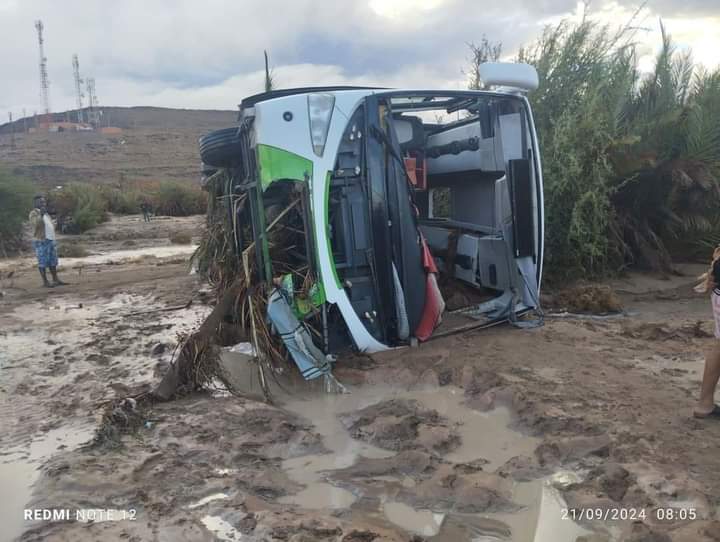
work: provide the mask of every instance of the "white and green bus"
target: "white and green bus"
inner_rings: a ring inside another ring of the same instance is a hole
[[[351,346],[361,351],[375,352],[458,330],[516,320],[519,315],[538,307],[543,257],[543,186],[538,141],[526,93],[537,86],[537,72],[529,65],[493,63],[480,67],[486,90],[475,91],[338,87],[322,87],[279,90],[248,97],[241,102],[238,127],[213,132],[201,139],[201,156],[206,167],[232,170],[231,192],[246,195],[247,204],[235,212],[237,253],[254,243],[253,257],[258,281],[274,281],[287,270],[274,267],[268,229],[291,198],[298,198],[296,234],[285,247],[290,263],[310,272],[315,281],[314,309],[321,313],[321,330],[313,337],[319,349],[330,355]]]

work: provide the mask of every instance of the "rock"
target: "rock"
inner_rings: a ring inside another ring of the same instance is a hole
[[[165,351],[167,346],[163,343],[156,343],[151,349],[151,355],[154,356],[158,356],[162,355]]]
[[[633,483],[633,479],[628,471],[619,464],[611,463],[604,466],[603,472],[600,476],[598,481],[600,489],[612,499],[619,502],[623,499],[629,487]]]

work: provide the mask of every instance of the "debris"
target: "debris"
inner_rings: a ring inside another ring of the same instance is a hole
[[[280,289],[274,289],[271,293],[268,303],[267,314],[268,318],[272,323],[275,330],[280,336],[302,375],[307,381],[330,373],[331,367],[325,355],[314,344],[307,329],[298,321],[293,312],[288,299]]]
[[[618,313],[622,311],[622,304],[619,298],[613,289],[608,286],[591,284],[582,284],[560,290],[551,297],[547,298],[552,308],[559,309],[572,313],[586,313],[598,315],[612,313]]]

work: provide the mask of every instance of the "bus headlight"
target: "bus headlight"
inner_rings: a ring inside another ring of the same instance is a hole
[[[335,97],[330,94],[309,94],[307,98],[308,104],[310,134],[314,153],[318,156],[322,158],[334,107]]]

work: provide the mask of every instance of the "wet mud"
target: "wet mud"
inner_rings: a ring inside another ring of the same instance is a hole
[[[445,338],[415,348],[339,360],[335,374],[352,393],[329,396],[318,386],[299,383],[273,388],[275,405],[263,403],[258,392],[239,397],[208,391],[133,411],[141,423],[114,447],[89,445],[105,403],[149,389],[165,370],[180,339],[212,310],[199,293],[204,287],[185,265],[160,265],[142,258],[113,265],[101,264],[63,291],[46,292],[34,286],[35,274],[19,266],[13,281],[0,283],[0,352],[3,378],[0,384],[0,497],[10,505],[2,507],[0,540],[208,540],[365,542],[370,541],[493,541],[542,542],[657,541],[702,542],[718,540],[720,491],[720,425],[690,418],[706,349],[711,346],[707,300],[681,295],[666,299],[656,293],[661,285],[680,293],[684,285],[657,281],[647,288],[624,281],[629,293],[620,295],[625,315],[616,319],[548,319],[544,328],[527,331],[504,327]],[[25,520],[21,514],[27,509],[112,511],[94,519]],[[595,510],[605,514],[621,510],[643,510],[643,518],[608,520],[568,517],[568,510]],[[243,352],[225,352],[235,378],[253,377],[253,369]],[[103,250],[119,250],[124,240],[103,240]]]

